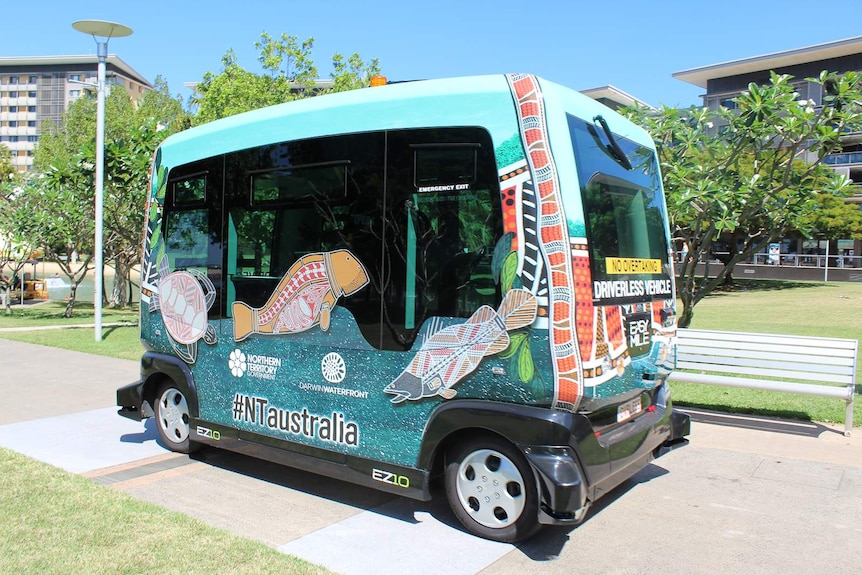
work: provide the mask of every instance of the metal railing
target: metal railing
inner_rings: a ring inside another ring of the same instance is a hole
[[[781,253],[778,257],[763,253],[759,253],[743,263],[753,265],[807,268],[862,269],[862,256],[829,255]],[[717,259],[711,259],[709,263],[721,265],[721,261]],[[681,255],[677,254],[676,262],[681,262]],[[716,252],[721,256],[721,252]]]

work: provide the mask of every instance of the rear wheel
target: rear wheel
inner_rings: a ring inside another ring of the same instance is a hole
[[[469,439],[457,445],[448,453],[445,474],[445,485],[447,497],[454,514],[468,531],[485,538],[503,542],[517,542],[532,536],[538,529],[538,495],[532,470],[524,457],[512,444],[498,437],[489,435]]]
[[[173,451],[183,453],[190,453],[199,449],[202,445],[190,440],[189,414],[188,403],[184,394],[172,381],[162,385],[158,390],[154,412],[158,434],[164,446]]]

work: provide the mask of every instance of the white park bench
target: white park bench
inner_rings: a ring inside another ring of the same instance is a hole
[[[853,426],[853,404],[855,391],[858,340],[687,329],[678,329],[677,368],[669,377],[672,381],[788,392],[837,398],[846,402],[844,435],[849,436]]]

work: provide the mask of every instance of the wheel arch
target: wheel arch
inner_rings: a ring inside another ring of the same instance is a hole
[[[443,471],[447,451],[462,440],[475,434],[489,434],[499,437],[515,446],[524,456],[533,472],[542,508],[539,519],[543,523],[569,523],[579,510],[587,504],[587,490],[586,479],[576,445],[580,438],[592,434],[592,428],[586,418],[575,414],[537,407],[478,400],[459,400],[443,404],[433,411],[426,426],[417,466],[429,470],[432,476],[439,476]]]
[[[171,381],[183,391],[187,401],[190,415],[196,418],[199,414],[199,405],[194,378],[188,365],[174,356],[152,352],[146,352],[141,360],[141,376],[142,388],[141,392],[142,400],[152,408],[154,404],[159,387],[166,381]]]
[[[423,435],[423,440],[417,462],[419,468],[438,471],[444,452],[456,442],[473,433],[483,432],[495,434],[518,446],[533,445],[549,445],[566,446],[571,444],[573,434],[580,427],[581,419],[569,413],[537,407],[480,400],[458,400],[441,404],[431,413]]]

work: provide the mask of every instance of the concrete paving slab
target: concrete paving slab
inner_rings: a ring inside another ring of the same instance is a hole
[[[7,448],[74,473],[81,473],[150,457],[167,452],[156,441],[157,434],[154,420],[149,420],[144,424],[118,416],[116,407],[109,407],[100,409],[4,425],[0,425],[0,446]]]
[[[477,538],[438,519],[439,514],[422,509],[426,504],[398,498],[379,507],[353,516],[278,547],[280,551],[299,557],[345,575],[376,575],[382,573],[409,573],[413,575],[473,575],[513,550],[515,546]]]
[[[116,388],[139,379],[140,366],[139,362],[76,352],[10,340],[0,339],[0,419],[0,425],[112,406],[116,404]]]

